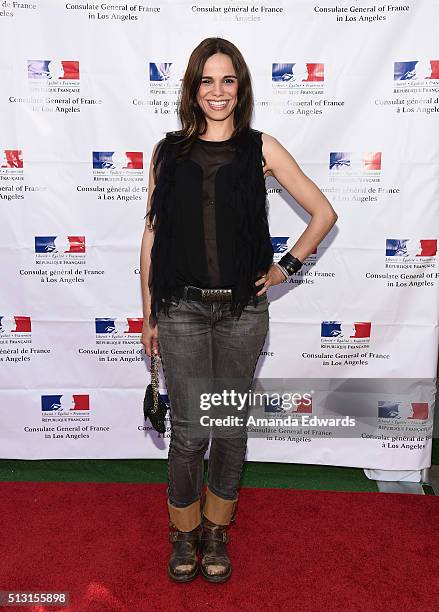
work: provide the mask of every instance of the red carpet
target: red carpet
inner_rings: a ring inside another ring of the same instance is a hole
[[[64,590],[70,592],[70,605],[65,612],[138,612],[160,610],[230,610],[371,611],[431,611],[439,609],[438,558],[438,502],[436,497],[405,494],[325,492],[242,488],[236,522],[231,531],[230,555],[235,572],[229,582],[222,585],[209,584],[200,577],[188,584],[173,584],[166,575],[166,565],[171,545],[167,540],[167,520],[164,485],[145,484],[65,483],[21,483],[0,482],[1,539],[0,590]],[[39,612],[61,608],[32,606],[6,609]]]

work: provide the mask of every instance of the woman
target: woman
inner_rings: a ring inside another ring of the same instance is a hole
[[[169,449],[167,501],[170,521],[170,538],[173,548],[168,565],[169,577],[181,582],[193,579],[199,571],[210,582],[223,582],[231,576],[231,565],[226,546],[228,539],[227,527],[234,519],[247,441],[245,427],[214,426],[212,430],[200,427],[200,393],[225,390],[223,379],[232,381],[233,390],[248,390],[268,329],[267,288],[280,283],[297,271],[336,222],[337,216],[330,203],[314,183],[304,174],[288,151],[273,137],[249,127],[254,105],[249,70],[239,50],[230,42],[221,38],[206,38],[191,53],[183,80],[178,110],[182,130],[168,134],[156,144],[151,158],[146,222],[141,249],[141,275],[144,315],[142,342],[148,355],[160,354],[170,403],[171,437]],[[278,263],[274,264],[266,210],[265,178],[271,174],[311,216],[309,224],[292,248]],[[206,493],[202,496],[204,456],[211,437]],[[228,409],[223,406],[209,412],[211,416]],[[229,414],[236,414],[236,408],[229,408]]]

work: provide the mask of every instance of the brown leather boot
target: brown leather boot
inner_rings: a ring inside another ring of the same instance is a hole
[[[169,539],[173,544],[173,549],[168,564],[168,575],[174,580],[178,582],[187,582],[192,580],[199,574],[199,563],[197,554],[200,538],[200,528],[198,527],[189,532],[185,532],[178,530],[175,526],[170,523],[171,530],[169,535]]]
[[[203,516],[202,525],[202,529],[200,545],[200,550],[202,554],[201,568],[201,572],[204,578],[210,582],[225,582],[230,576],[232,572],[232,568],[227,551],[226,545],[229,541],[229,537],[225,526],[214,524]]]
[[[232,572],[232,567],[226,546],[229,541],[229,537],[227,531],[227,527],[235,518],[236,506],[237,500],[226,500],[219,497],[214,494],[207,487],[205,502],[203,510],[201,540],[200,543],[200,550],[202,554],[201,568],[201,572],[206,581],[219,583],[228,580]]]
[[[169,539],[173,544],[173,549],[168,564],[168,574],[174,581],[181,582],[187,582],[192,580],[199,574],[199,563],[197,555],[201,531],[200,524],[201,520],[200,509],[200,499],[187,507],[179,508],[171,505],[168,499],[168,507],[170,518],[170,528]]]

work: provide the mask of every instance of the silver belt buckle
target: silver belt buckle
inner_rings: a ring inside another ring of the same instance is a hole
[[[231,289],[202,289],[202,301],[205,302],[218,301],[222,302],[229,301],[228,298],[231,293]]]
[[[201,291],[201,298],[202,302],[209,302],[214,301],[214,297],[212,293],[212,290],[202,288]]]

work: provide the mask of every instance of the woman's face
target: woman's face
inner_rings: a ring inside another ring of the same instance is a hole
[[[202,77],[196,99],[205,116],[210,119],[218,121],[224,121],[233,113],[238,101],[238,79],[230,57],[222,53],[216,53],[209,57],[204,66]]]

